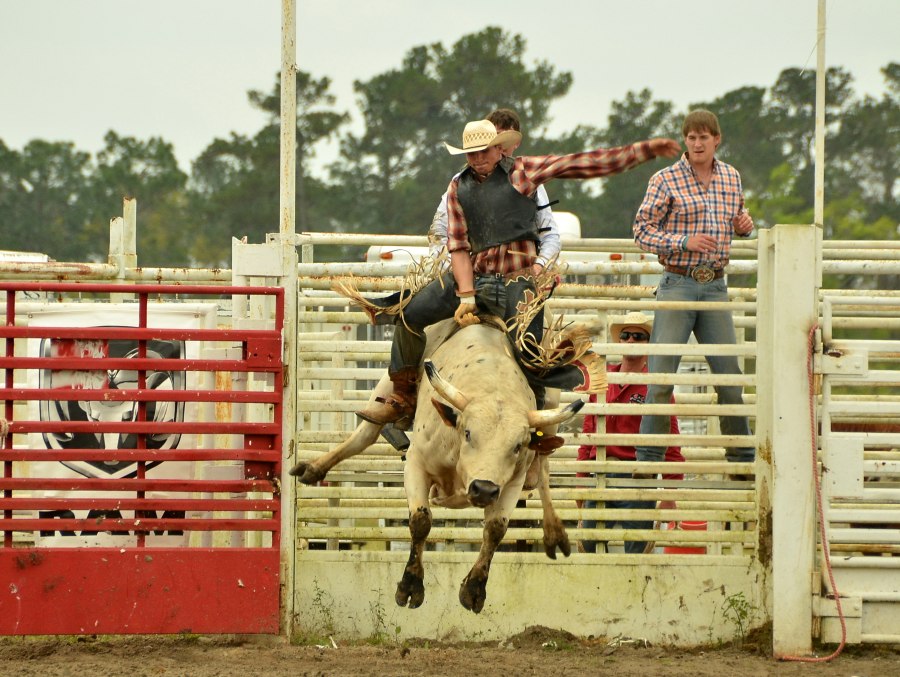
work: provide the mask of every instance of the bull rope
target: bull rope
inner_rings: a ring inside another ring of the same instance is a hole
[[[372,324],[376,323],[377,314],[392,315],[399,315],[407,329],[413,331],[406,323],[403,310],[413,296],[435,279],[439,280],[443,286],[442,274],[449,261],[449,255],[445,246],[436,256],[423,257],[418,261],[410,264],[405,274],[401,280],[401,286],[397,302],[391,305],[384,306],[374,303],[363,296],[359,291],[353,275],[335,279],[331,286],[331,290],[347,298],[367,314]]]

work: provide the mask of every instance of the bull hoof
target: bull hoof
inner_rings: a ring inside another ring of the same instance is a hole
[[[298,478],[301,483],[309,485],[314,485],[323,480],[327,473],[315,468],[312,464],[302,461],[292,467],[289,474]]]
[[[548,558],[555,560],[557,547],[565,557],[571,556],[571,546],[567,534],[564,530],[561,534],[557,534],[551,537],[545,534],[544,541],[544,546],[545,552]]]
[[[481,612],[484,606],[486,599],[486,580],[474,579],[467,576],[462,583],[459,592],[459,600],[463,607],[477,614]]]
[[[395,596],[395,600],[398,606],[414,609],[422,605],[425,593],[423,580],[408,572],[404,572],[403,578],[398,582]]]

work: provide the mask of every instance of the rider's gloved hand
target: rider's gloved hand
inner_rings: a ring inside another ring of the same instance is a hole
[[[463,296],[458,295],[459,301],[459,305],[454,313],[454,319],[461,327],[465,327],[474,324],[480,323],[480,319],[475,315],[476,307],[474,292],[472,294]]]

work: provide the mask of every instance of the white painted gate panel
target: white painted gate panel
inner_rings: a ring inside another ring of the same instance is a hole
[[[872,643],[900,643],[900,389],[900,341],[892,338],[900,327],[900,303],[895,297],[847,298],[826,295],[823,301],[822,333],[823,343],[818,369],[821,374],[821,454],[825,516],[835,584],[844,604],[848,641]],[[835,603],[820,606],[822,640],[839,641],[842,634]],[[822,579],[826,597],[834,594],[827,569],[822,565]]]

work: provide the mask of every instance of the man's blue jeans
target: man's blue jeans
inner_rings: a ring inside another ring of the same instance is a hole
[[[699,310],[689,309],[677,310],[657,309],[655,313],[650,343],[686,344],[692,332],[699,344],[735,344],[736,340],[732,312],[725,310]],[[728,300],[726,283],[724,277],[705,284],[699,283],[687,276],[664,272],[656,296],[658,301],[703,302],[724,302]],[[670,430],[670,415],[643,415],[640,428],[640,434],[668,434]],[[677,373],[681,355],[649,355],[649,373]],[[750,435],[749,419],[742,416],[720,416],[720,428],[723,435]],[[742,374],[736,356],[706,356],[711,371],[716,374]],[[646,404],[669,404],[674,385],[650,384],[646,397]],[[719,404],[743,404],[742,386],[715,386]],[[749,462],[755,459],[755,449],[751,447],[727,447],[726,460],[733,462]],[[636,447],[636,458],[640,461],[660,462],[664,459],[665,447]]]
[[[528,343],[539,345],[543,335],[543,310],[536,313],[531,319],[524,333],[531,338],[522,348],[516,347],[517,330],[511,321],[519,316],[522,305],[531,302],[536,296],[534,279],[529,276],[515,276],[510,281],[501,276],[484,274],[474,276],[475,298],[478,310],[495,315],[507,322],[509,337],[517,358],[524,368],[523,373],[536,395],[539,409],[542,405],[544,388],[549,387],[570,390],[583,386],[587,380],[579,363],[567,363],[538,371],[530,368],[541,361],[535,359],[541,352]],[[404,309],[403,316],[396,319],[389,370],[392,374],[408,368],[419,368],[425,348],[424,327],[452,317],[459,304],[453,275],[449,272],[444,274],[442,280],[434,280],[413,296]]]
[[[605,507],[611,509],[652,509],[656,506],[654,501],[626,500],[628,501],[605,501]],[[619,523],[623,529],[653,529],[653,521],[636,521],[624,520],[620,522],[605,522],[605,528],[612,528]],[[646,542],[630,541],[624,541],[624,552],[630,554],[643,554],[646,546]],[[585,552],[595,553],[597,542],[592,540],[581,541]],[[585,500],[582,506],[586,509],[595,509],[599,502],[592,500]],[[630,474],[614,473],[608,473],[606,478],[631,478]],[[584,520],[582,524],[583,528],[596,528],[597,522],[593,520]]]
[[[403,318],[396,321],[394,339],[392,343],[390,369],[392,373],[407,368],[418,368],[425,350],[424,328],[445,319],[452,318],[459,303],[456,293],[456,286],[452,273],[448,272],[442,276],[442,280],[434,280],[413,296],[405,308]],[[519,304],[534,296],[535,290],[533,278],[520,277],[512,281],[492,275],[476,275],[474,280],[478,310],[493,314],[508,322],[517,316]],[[533,336],[536,343],[540,343],[543,333],[543,312],[539,312],[532,320],[527,329]],[[526,353],[522,358],[527,362],[529,357]]]

